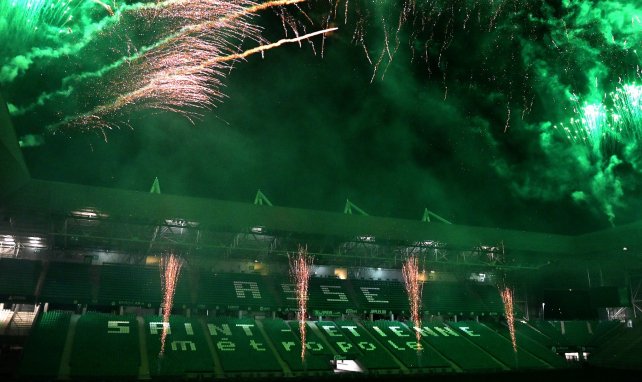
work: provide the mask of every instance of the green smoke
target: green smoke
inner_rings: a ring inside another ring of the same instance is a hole
[[[4,43],[0,44],[0,83],[6,83],[12,81],[27,70],[35,61],[51,58],[59,58],[65,55],[74,54],[91,39],[93,35],[91,26],[98,20],[107,15],[104,9],[92,1],[82,0],[7,0],[0,2],[0,40]]]
[[[512,165],[503,158],[494,161],[495,168],[500,175],[511,179],[513,189],[520,197],[547,200],[568,200],[604,214],[613,225],[618,209],[626,206],[623,200],[627,189],[635,186],[642,175],[639,165],[638,143],[642,129],[642,87],[635,82],[640,79],[640,58],[637,50],[642,47],[642,4],[633,2],[605,1],[578,1],[566,0],[556,6],[545,6],[528,16],[530,24],[540,32],[538,40],[521,36],[521,57],[532,79],[534,93],[541,103],[541,114],[528,116],[523,123],[523,128],[538,136],[537,148],[541,156],[539,162],[528,167]]]

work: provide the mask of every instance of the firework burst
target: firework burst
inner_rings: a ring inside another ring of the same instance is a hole
[[[421,308],[423,283],[420,279],[420,270],[418,256],[410,255],[405,261],[402,268],[402,272],[405,288],[407,292],[410,308],[411,320],[415,328],[421,328]],[[417,342],[419,342],[421,335],[419,331],[416,331]]]
[[[572,108],[574,116],[566,123],[561,123],[553,127],[564,135],[568,141],[586,146],[598,151],[605,146],[610,146],[615,142],[629,143],[637,141],[642,137],[642,86],[633,83],[618,87],[612,92],[604,95],[600,101],[592,103],[586,102],[580,104],[580,97],[575,95],[571,98]]]
[[[512,346],[515,353],[517,352],[517,346],[515,330],[514,312],[513,299],[513,293],[512,289],[508,287],[503,287],[505,288],[500,289],[500,294],[504,305],[504,309],[507,322],[509,329],[511,340]]]
[[[169,254],[162,257],[160,263],[161,281],[163,296],[162,308],[163,312],[163,330],[161,334],[161,348],[159,354],[159,358],[162,358],[164,354],[166,338],[168,333],[169,325],[169,320],[173,304],[173,300],[183,264],[183,260],[179,257],[173,254]]]
[[[131,7],[123,11],[120,17],[141,22],[133,23],[160,30],[149,30],[163,37],[158,40],[129,52],[118,60],[95,72],[74,76],[84,82],[88,78],[94,79],[93,90],[95,94],[93,105],[86,107],[89,111],[79,115],[66,118],[47,127],[50,132],[55,132],[62,127],[111,129],[135,110],[148,109],[180,113],[190,120],[200,115],[201,111],[210,109],[224,98],[222,90],[224,77],[232,67],[231,63],[257,53],[261,53],[287,43],[299,42],[337,29],[330,28],[269,43],[261,37],[261,31],[252,18],[256,13],[266,9],[300,3],[305,0],[277,0],[259,4],[244,0],[168,0]],[[241,49],[247,40],[259,45],[255,48]]]
[[[299,330],[301,342],[301,360],[305,360],[306,348],[306,324],[309,282],[313,261],[313,257],[308,255],[306,248],[300,247],[296,255],[290,255],[290,274],[296,289],[296,296],[298,305],[297,318],[299,325]]]

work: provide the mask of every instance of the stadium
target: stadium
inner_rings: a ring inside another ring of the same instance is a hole
[[[0,381],[368,381],[642,381],[642,47],[642,0],[0,0]]]
[[[369,216],[350,201],[337,213],[277,207],[259,190],[253,203],[228,202],[162,194],[158,180],[147,193],[31,179],[5,106],[1,107],[2,219],[0,230],[1,371],[3,380],[132,380],[301,379],[353,378],[458,380],[587,380],[595,376],[634,380],[642,365],[641,222],[575,236],[456,225],[427,210],[420,221]],[[312,257],[303,340],[300,335],[296,292],[290,269],[292,256],[303,249]],[[409,255],[422,260],[418,276],[423,290],[420,305],[420,327],[413,324],[401,266]],[[169,252],[183,261],[170,314],[164,311],[160,264]],[[512,287],[515,343],[513,348],[506,306],[499,292],[505,286]],[[164,329],[167,342],[160,345]]]

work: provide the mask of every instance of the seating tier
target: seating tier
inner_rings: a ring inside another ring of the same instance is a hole
[[[73,345],[70,362],[71,376],[86,377],[98,375],[107,376],[135,377],[138,375],[140,363],[139,329],[137,319],[131,316],[120,316],[97,313],[87,313],[79,318],[76,324]]]
[[[45,312],[40,317],[37,323],[33,328],[26,344],[22,362],[20,368],[20,375],[27,377],[39,377],[54,376],[58,375],[60,368],[61,360],[67,337],[71,314],[67,313],[59,312]]]

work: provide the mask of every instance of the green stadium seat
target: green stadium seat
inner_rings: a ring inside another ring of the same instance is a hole
[[[527,351],[555,368],[563,368],[567,367],[567,363],[565,359],[554,353],[550,347],[545,346],[539,342],[522,333],[522,332],[516,324],[516,340],[518,347]],[[507,328],[505,328],[503,333],[505,337],[510,338],[509,333]]]
[[[57,376],[59,372],[61,364],[61,360],[64,349],[68,331],[71,315],[70,313],[58,312],[43,312],[37,323],[33,328],[25,346],[23,357],[19,371],[20,375],[27,378]]]
[[[338,341],[344,339],[351,342],[353,348],[348,350],[356,352],[356,360],[368,370],[377,370],[382,369],[391,370],[395,370],[399,369],[399,365],[387,351],[369,334],[367,330],[353,321],[337,321],[334,325],[344,337],[338,337],[334,340],[330,340],[331,335],[325,330],[326,338],[337,348],[346,347],[342,344],[338,344]],[[317,323],[317,327],[321,327],[327,323]],[[354,354],[346,352],[346,358]]]
[[[449,323],[449,326],[453,327],[465,332],[471,331],[477,335],[475,336],[468,335],[466,338],[486,351],[494,357],[513,370],[520,369],[541,369],[550,368],[549,364],[533,356],[518,345],[517,352],[514,351],[510,339],[492,330],[488,327],[482,324],[472,321],[462,321],[455,323]]]
[[[214,365],[211,353],[205,339],[201,323],[197,320],[191,320],[181,316],[173,315],[169,319],[170,332],[167,336],[164,353],[161,357],[161,335],[163,328],[163,317],[153,316],[145,316],[145,335],[150,373],[153,377],[158,376],[184,376],[190,374],[211,375],[214,371]]]
[[[155,307],[160,305],[162,297],[159,268],[155,267],[147,267],[127,265],[102,265],[100,273],[100,284],[98,302],[102,305],[129,305]]]
[[[256,274],[214,274],[210,272],[201,272],[198,293],[198,304],[202,307],[226,309],[255,310],[253,311],[270,311],[276,309],[277,305],[275,301],[273,288],[270,283],[270,278]]]
[[[432,346],[442,355],[465,371],[469,372],[486,371],[497,371],[502,370],[501,364],[497,362],[486,352],[472,344],[467,338],[469,334],[477,335],[477,333],[454,329],[444,324],[432,323],[423,323],[421,327],[422,341],[427,346]]]
[[[217,318],[206,320],[208,331],[225,373],[254,372],[282,372],[282,368],[269,347],[266,340],[261,333],[254,320],[248,319]]]
[[[53,303],[70,304],[86,304],[92,302],[91,266],[87,264],[69,263],[62,263],[56,262],[49,265],[41,293],[40,300]]]
[[[405,324],[397,321],[389,321],[382,320],[371,322],[364,322],[363,324],[374,338],[385,347],[408,368],[426,371],[427,369],[438,368],[443,370],[451,368],[451,364],[431,347],[424,346],[418,342],[415,332],[410,330]]]
[[[521,335],[526,336],[536,342],[540,343],[545,347],[549,349],[556,345],[556,340],[555,340],[546,334],[536,327],[536,321],[523,322],[519,320],[515,320],[515,325],[516,329]]]
[[[307,340],[305,362],[302,362],[301,355],[301,341],[298,335],[298,322],[292,322],[290,326],[285,321],[277,319],[267,319],[263,321],[263,325],[267,334],[271,339],[281,358],[289,367],[293,372],[314,371],[330,371],[333,357],[331,352],[308,326],[306,333]]]
[[[309,285],[309,294],[308,309],[315,315],[329,315],[354,311],[355,303],[348,285],[347,281],[334,278],[327,278],[311,277]]]
[[[0,300],[14,302],[33,302],[35,299],[35,290],[39,275],[41,270],[41,266],[40,262],[29,260],[20,260],[16,259],[2,258],[0,261]]]
[[[616,369],[640,369],[640,359],[642,359],[642,325],[637,325],[631,328],[625,326],[617,334],[610,337],[608,341],[603,344],[603,346],[593,352],[589,357],[589,362],[591,365]]]
[[[593,333],[592,326],[590,321],[562,321],[559,325],[563,325],[564,331],[563,335],[565,342],[568,346],[580,346],[584,347],[588,346],[591,341],[593,337]]]
[[[549,338],[552,346],[566,346],[565,340],[562,335],[561,331],[561,327],[558,321],[551,321],[533,320],[528,322],[538,331]]]
[[[358,306],[361,308],[362,312],[369,313],[386,314],[391,311],[395,313],[403,312],[407,312],[409,309],[408,297],[403,283],[395,281],[363,280],[351,280],[350,283],[354,292]]]
[[[478,312],[483,304],[479,297],[470,292],[466,286],[460,283],[440,282],[426,282],[423,288],[423,310],[432,314],[461,315],[473,315]]]
[[[471,310],[475,310],[477,312],[487,313],[500,315],[504,313],[504,305],[497,287],[485,284],[468,284],[469,288],[471,289],[472,293],[479,297],[478,304],[474,305],[471,304]]]
[[[103,314],[90,312],[80,317],[76,324],[72,351],[70,360],[71,376],[78,377],[103,376],[108,377],[137,377],[141,360],[140,356],[139,333],[138,323],[135,317]]]
[[[354,298],[353,298],[347,282],[336,278],[329,278],[311,277],[309,281],[308,294],[308,311],[312,314],[318,316],[324,316],[339,315],[345,313],[356,313]],[[288,278],[280,277],[275,277],[273,280],[279,296],[279,306],[291,310],[296,310],[297,306],[296,291],[295,286]]]
[[[601,321],[594,323],[593,328],[593,337],[591,340],[590,346],[595,347],[601,346],[612,337],[617,335],[623,331],[625,327],[621,322],[613,320],[614,321]]]
[[[344,335],[339,327],[333,321],[319,321],[314,323],[314,324],[325,339],[332,347],[335,353],[347,359],[356,359],[363,358],[362,352],[360,351],[358,346],[354,344]]]

